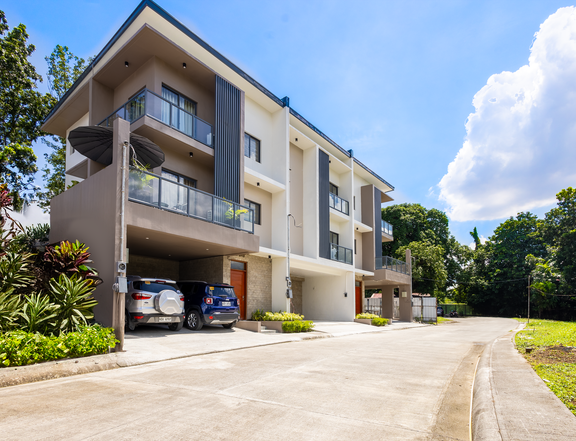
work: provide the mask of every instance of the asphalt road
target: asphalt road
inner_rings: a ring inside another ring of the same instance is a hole
[[[157,439],[184,440],[376,440],[467,439],[471,381],[478,356],[485,344],[516,327],[515,320],[494,318],[468,318],[449,324],[396,331],[288,343],[193,357],[0,389],[0,440],[58,439],[89,440]]]

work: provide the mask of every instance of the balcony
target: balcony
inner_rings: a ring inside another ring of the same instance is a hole
[[[330,243],[330,256],[331,260],[333,260],[352,265],[352,256],[353,254],[352,249],[346,248],[342,246],[332,243]]]
[[[153,174],[131,167],[129,174],[129,188],[128,199],[132,201],[175,213],[209,222],[233,229],[254,233],[254,213],[253,209],[238,204]]]
[[[408,267],[406,263],[397,259],[387,256],[382,257],[376,257],[375,268],[376,270],[385,269],[389,270],[408,275],[410,275]]]
[[[212,148],[213,146],[213,127],[208,123],[147,89],[144,89],[97,125],[99,126],[112,127],[113,121],[117,118],[121,118],[132,123],[144,116],[149,116]]]
[[[382,234],[389,235],[387,236],[393,237],[393,226],[387,222],[383,220],[382,219],[381,224]]]
[[[349,202],[332,193],[329,193],[329,206],[334,209],[338,211],[347,215],[349,215]]]

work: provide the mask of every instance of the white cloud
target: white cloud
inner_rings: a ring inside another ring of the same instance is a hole
[[[517,213],[553,204],[557,192],[566,187],[576,185],[576,7],[560,8],[544,22],[535,36],[528,64],[513,72],[504,72],[491,76],[485,86],[473,97],[475,111],[466,122],[467,135],[462,147],[438,185],[440,189],[440,199],[447,204],[447,213],[452,220],[457,221],[501,219]]]
[[[481,244],[485,244],[487,240],[482,234],[479,238]],[[476,244],[473,240],[468,246],[470,248],[474,250],[476,249]]]
[[[35,204],[25,206],[22,212],[14,212],[10,214],[12,218],[20,223],[24,227],[36,224],[50,223],[50,213],[44,213],[42,209]]]

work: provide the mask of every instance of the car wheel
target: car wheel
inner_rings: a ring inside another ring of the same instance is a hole
[[[227,329],[232,329],[236,324],[236,322],[231,322],[233,323],[223,324],[222,326]]]
[[[190,310],[186,315],[185,321],[186,327],[192,330],[196,331],[201,329],[203,325],[200,315],[196,310]]]
[[[136,326],[130,319],[128,312],[125,313],[125,318],[124,331],[126,332],[130,332],[135,330]]]
[[[176,332],[181,330],[184,324],[184,322],[182,321],[180,322],[173,323],[169,325],[168,326],[169,330],[173,331],[177,331]]]

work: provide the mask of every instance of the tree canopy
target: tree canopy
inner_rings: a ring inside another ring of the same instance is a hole
[[[20,209],[24,201],[32,199],[37,190],[32,184],[36,170],[36,157],[30,144],[43,135],[40,125],[52,105],[52,97],[48,94],[42,94],[37,91],[37,83],[43,80],[29,60],[35,49],[34,45],[28,43],[26,28],[22,23],[10,30],[4,12],[0,10],[0,183],[9,184],[14,207]]]

